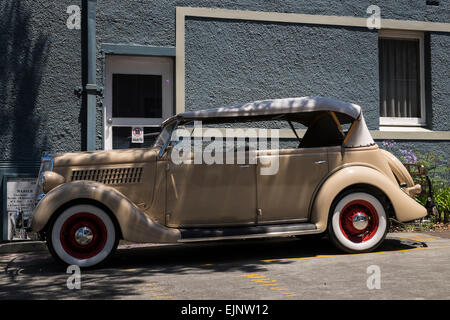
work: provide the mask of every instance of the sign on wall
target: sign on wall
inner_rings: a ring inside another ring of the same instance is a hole
[[[22,210],[25,218],[27,218],[30,216],[34,199],[35,193],[34,195],[36,184],[36,178],[22,177],[6,177],[6,209],[8,220],[8,239],[12,240],[19,235],[15,235],[14,228],[14,224],[12,218],[18,210]]]
[[[132,143],[144,143],[144,131],[143,127],[132,127]]]
[[[7,212],[15,212],[21,208],[25,213],[29,213],[34,200],[34,195],[36,183],[36,178],[9,177],[6,184],[7,196]]]

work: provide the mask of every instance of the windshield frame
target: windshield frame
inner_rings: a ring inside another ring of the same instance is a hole
[[[174,130],[178,125],[180,121],[176,121],[168,124],[163,127],[160,133],[153,146],[154,147],[160,148],[159,157],[162,157],[171,139],[172,134]]]

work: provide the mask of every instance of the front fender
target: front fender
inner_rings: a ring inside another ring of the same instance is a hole
[[[370,185],[382,191],[389,199],[394,209],[395,215],[397,220],[402,222],[414,220],[426,216],[427,212],[425,208],[401,190],[402,189],[381,172],[369,167],[359,166],[350,166],[339,170],[333,173],[322,185],[316,195],[311,210],[311,222],[316,224],[317,229],[324,232],[327,227],[329,212],[333,201],[341,191],[353,185],[362,184]]]
[[[180,239],[180,234],[178,230],[167,228],[153,221],[127,198],[121,193],[112,187],[92,181],[77,181],[63,184],[50,191],[38,204],[33,213],[33,217],[31,227],[32,231],[38,232],[44,229],[52,216],[61,207],[71,201],[79,199],[88,199],[97,201],[109,208],[116,218],[121,229],[122,235],[125,240],[132,242],[140,242],[173,243]]]

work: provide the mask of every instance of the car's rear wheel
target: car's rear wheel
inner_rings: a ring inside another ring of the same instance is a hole
[[[354,190],[345,193],[337,198],[334,202],[330,211],[329,232],[330,238],[337,247],[349,253],[369,252],[377,248],[385,238],[388,230],[387,209],[381,200],[374,195],[364,191]]]
[[[69,265],[77,265],[81,267],[92,267],[104,262],[110,257],[117,247],[118,243],[118,234],[114,222],[106,211],[96,206],[87,204],[81,204],[72,206],[64,210],[52,222],[48,232],[47,243],[50,251],[57,260]]]

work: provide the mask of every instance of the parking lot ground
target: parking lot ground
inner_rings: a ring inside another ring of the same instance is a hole
[[[0,254],[0,299],[116,299],[187,300],[218,299],[222,300],[245,299],[269,299],[282,300],[305,299],[450,299],[450,239],[433,234],[417,233],[390,233],[384,242],[375,252],[363,254],[346,254],[334,248],[327,239],[313,241],[294,238],[216,242],[179,245],[122,245],[109,262],[101,268],[89,270],[81,270],[80,289],[68,289],[67,282],[71,274],[66,273],[67,269],[55,262],[48,252]],[[373,270],[379,270],[379,289],[373,287]]]

